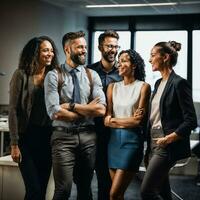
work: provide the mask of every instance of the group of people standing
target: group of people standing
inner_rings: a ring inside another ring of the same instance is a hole
[[[58,65],[57,52],[54,42],[50,38],[45,36],[33,38],[25,45],[20,56],[18,69],[14,73],[10,85],[10,101],[9,124],[11,140],[11,155],[14,161],[19,163],[19,167],[24,181],[26,192],[24,199],[29,200],[44,200],[52,165],[55,184],[53,200],[64,200],[69,199],[73,181],[77,186],[77,200],[92,200],[91,184],[94,170],[96,171],[98,186],[98,200],[123,200],[126,189],[138,170],[143,158],[143,145],[145,138],[147,142],[147,148],[144,157],[144,162],[147,168],[141,187],[141,199],[146,200],[172,200],[169,179],[169,169],[175,165],[177,160],[190,156],[190,144],[189,138],[191,130],[197,126],[197,120],[193,104],[191,88],[187,81],[176,74],[173,69],[177,62],[178,52],[181,48],[181,44],[174,41],[156,43],[152,49],[149,62],[152,66],[152,71],[160,71],[161,77],[156,83],[152,95],[150,85],[145,82],[145,65],[141,56],[134,49],[123,50],[118,54],[119,48],[118,42],[119,36],[114,30],[107,30],[99,36],[98,47],[101,54],[101,61],[85,67],[87,50],[87,45],[84,32],[69,32],[63,36],[62,44],[66,59],[64,64]]]

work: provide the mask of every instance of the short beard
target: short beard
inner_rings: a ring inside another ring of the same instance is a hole
[[[114,59],[113,60],[109,59],[109,53],[108,52],[104,52],[103,51],[102,56],[106,61],[110,63],[115,62],[117,54],[116,52],[114,55]]]
[[[76,54],[72,52],[70,56],[71,60],[76,64],[79,65],[84,65],[86,61],[85,57],[84,59],[81,59],[79,54]]]

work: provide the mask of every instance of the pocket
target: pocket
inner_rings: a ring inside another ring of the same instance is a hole
[[[152,139],[156,138],[160,138],[164,137],[164,133],[163,133],[162,129],[152,129],[151,132],[151,137]]]

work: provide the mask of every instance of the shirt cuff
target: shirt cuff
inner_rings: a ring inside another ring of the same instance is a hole
[[[60,105],[56,105],[53,110],[52,114],[51,115],[51,120],[53,117],[53,115],[60,111],[61,107]]]

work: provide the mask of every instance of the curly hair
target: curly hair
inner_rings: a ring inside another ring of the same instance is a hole
[[[134,73],[134,75],[135,79],[142,80],[140,81],[145,81],[145,76],[146,78],[145,71],[145,64],[143,59],[140,55],[139,53],[134,50],[130,49],[126,50],[123,50],[119,53],[118,58],[123,54],[126,53],[128,54],[130,58],[130,62],[136,66]]]
[[[41,43],[45,41],[49,41],[51,44],[53,48],[54,56],[53,58],[50,66],[45,69],[48,71],[49,71],[59,66],[57,56],[57,50],[55,45],[52,39],[47,36],[42,36],[38,37],[35,37],[28,41],[28,42],[24,47],[20,55],[19,63],[18,67],[19,69],[23,69],[27,75],[33,75],[38,70],[39,66],[40,47]]]

